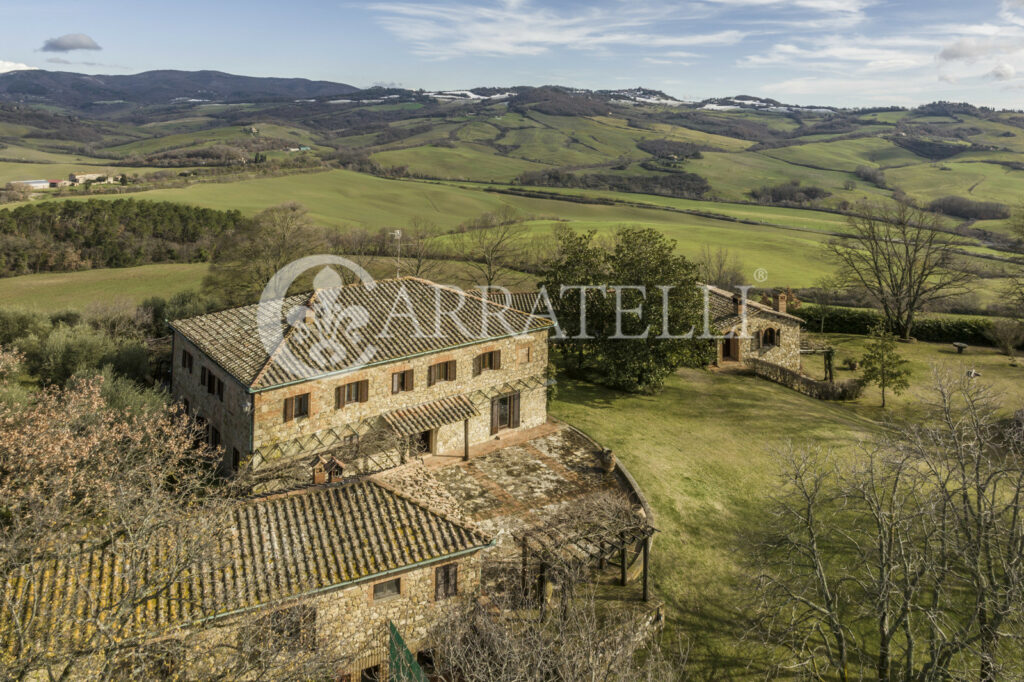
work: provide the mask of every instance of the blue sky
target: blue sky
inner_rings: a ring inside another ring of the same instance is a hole
[[[28,67],[96,73],[131,73],[158,68],[213,69],[248,75],[297,76],[363,85],[394,84],[409,88],[454,89],[486,85],[537,85],[550,83],[589,88],[652,87],[684,99],[750,94],[803,104],[863,105],[910,105],[941,99],[1024,109],[1024,0],[594,0],[590,2],[538,0],[387,0],[331,3],[302,0],[275,2],[222,0],[124,3],[50,0],[43,4],[0,1],[0,70]]]

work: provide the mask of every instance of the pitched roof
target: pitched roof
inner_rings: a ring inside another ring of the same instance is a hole
[[[249,390],[257,391],[353,369],[366,364],[375,364],[511,335],[541,330],[552,325],[549,320],[415,277],[377,281],[372,287],[361,284],[322,289],[281,299],[279,312],[255,304],[172,322],[172,326]],[[311,324],[302,323],[309,310],[316,320]],[[260,333],[269,338],[265,345]]]
[[[473,529],[433,511],[368,478],[346,484],[321,486],[252,500],[236,508],[226,531],[220,557],[183,574],[170,590],[162,590],[136,609],[135,633],[148,635],[201,619],[252,608],[347,583],[486,546],[490,540]],[[7,597],[19,595],[21,599],[5,599],[0,610],[0,643],[12,613],[4,610],[18,604],[21,617],[30,623],[32,639],[43,646],[57,642],[70,647],[92,634],[106,609],[116,609],[125,592],[126,559],[105,550],[82,553],[76,561],[26,567],[11,575],[5,587]],[[86,608],[95,620],[89,622],[80,618]],[[153,555],[146,565],[160,558]]]
[[[708,284],[710,320],[711,324],[722,329],[728,328],[741,323],[742,319],[737,313],[734,296],[738,295]],[[746,303],[748,315],[765,315],[777,317],[800,325],[804,325],[804,320],[788,313],[781,312],[769,306],[748,299]]]

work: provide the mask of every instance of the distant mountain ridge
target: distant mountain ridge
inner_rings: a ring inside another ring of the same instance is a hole
[[[79,109],[115,104],[162,105],[180,101],[236,102],[325,97],[349,94],[359,89],[348,84],[295,78],[257,77],[241,76],[210,70],[197,71],[159,70],[130,75],[92,75],[60,71],[26,70],[0,74],[0,102],[42,103]]]

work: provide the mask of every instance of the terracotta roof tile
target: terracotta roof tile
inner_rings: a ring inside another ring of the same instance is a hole
[[[368,478],[351,483],[316,487],[251,500],[237,507],[226,530],[220,558],[184,573],[171,589],[159,593],[137,609],[134,632],[154,635],[165,629],[207,617],[255,607],[451,555],[484,547],[490,540],[472,528],[433,511]],[[30,638],[41,646],[70,646],[88,637],[103,617],[103,610],[117,608],[119,598],[126,594],[124,560],[106,550],[85,552],[72,560],[33,564],[11,574],[3,590],[6,597],[0,610],[0,643],[14,640],[3,635],[11,623],[12,607],[30,624]],[[146,563],[158,562],[164,552],[175,550],[172,536],[163,548],[154,546]],[[92,623],[69,616],[87,608],[94,614]],[[0,644],[0,661],[6,652]]]
[[[257,319],[268,312],[256,304],[172,322],[172,326],[232,376],[254,391],[353,369],[364,364],[385,362],[509,335],[541,330],[551,326],[549,320],[415,277],[377,281],[372,288],[358,284],[291,296],[281,301],[281,319]],[[269,353],[260,338],[260,326],[278,339],[274,353]],[[313,311],[313,325],[296,323],[305,319],[307,310]]]

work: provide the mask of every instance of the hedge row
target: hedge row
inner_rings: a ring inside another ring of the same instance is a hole
[[[990,320],[982,317],[931,316],[917,319],[912,334],[917,340],[933,342],[962,342],[974,345],[992,345],[986,334],[991,324]],[[883,319],[881,313],[872,309],[850,308],[829,308],[825,317],[824,331],[828,333],[844,333],[865,335]],[[817,305],[805,303],[794,313],[806,321],[807,330],[815,332],[821,330],[821,309]]]

